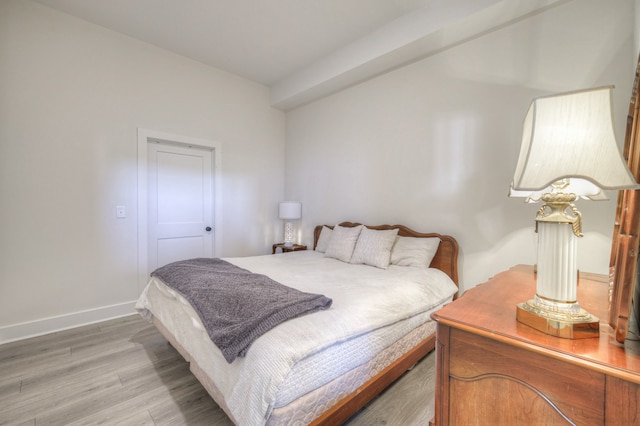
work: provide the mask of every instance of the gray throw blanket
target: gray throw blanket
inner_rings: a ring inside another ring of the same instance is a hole
[[[155,270],[151,275],[159,278],[166,284],[177,291],[189,301],[199,315],[211,339],[222,352],[228,363],[232,363],[236,357],[245,355],[252,342],[271,329],[286,320],[317,311],[327,309],[331,306],[332,300],[322,295],[305,293],[278,283],[264,275],[255,274],[221,259],[198,258],[171,263]]]

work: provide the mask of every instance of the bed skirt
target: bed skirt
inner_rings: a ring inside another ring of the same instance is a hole
[[[266,425],[307,425],[368,381],[390,366],[413,348],[434,335],[436,326],[435,321],[429,321],[416,328],[377,355],[368,362],[357,367],[336,378],[330,382],[283,406],[274,408],[268,420]],[[154,316],[153,323],[160,332],[190,365],[190,370],[213,399],[235,424],[238,424],[228,408],[222,395],[205,372],[183,347],[175,340],[165,326]]]

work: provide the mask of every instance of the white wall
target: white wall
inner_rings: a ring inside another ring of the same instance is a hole
[[[466,289],[517,263],[535,263],[534,217],[539,206],[525,205],[522,200],[506,197],[519,151],[522,120],[534,95],[614,84],[616,122],[620,147],[623,141],[626,116],[636,62],[633,35],[633,0],[606,2],[595,0],[576,0],[478,38],[287,113],[285,196],[303,201],[302,242],[311,243],[313,225],[351,220],[368,224],[403,223],[421,232],[433,231],[455,235],[461,247],[461,288]],[[611,203],[578,202],[583,215],[585,236],[579,243],[579,269],[607,274],[617,193],[613,193]]]
[[[0,341],[133,311],[131,305],[137,296],[137,211],[136,148],[138,127],[219,142],[222,146],[222,209],[215,227],[222,257],[269,253],[271,245],[280,234],[281,225],[277,217],[277,202],[283,199],[284,141],[284,114],[270,107],[267,88],[25,0],[0,1]],[[115,218],[115,205],[127,206],[127,219]]]

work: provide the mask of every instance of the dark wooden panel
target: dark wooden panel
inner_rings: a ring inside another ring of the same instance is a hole
[[[615,340],[624,344],[630,325],[630,316],[632,312],[632,299],[636,284],[636,271],[638,263],[638,258],[637,254],[640,248],[640,195],[639,190],[625,190],[619,192],[612,241],[612,246],[610,258],[610,277],[612,292],[611,305],[609,315],[609,324],[615,331]],[[636,181],[640,181],[640,141],[638,143],[640,122],[639,118],[640,98],[640,58],[637,64],[635,78],[629,106],[623,155]]]

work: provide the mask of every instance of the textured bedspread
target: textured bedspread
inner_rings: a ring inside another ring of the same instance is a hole
[[[239,356],[244,356],[252,343],[263,334],[284,321],[331,307],[332,300],[322,295],[303,292],[283,285],[264,275],[253,273],[221,259],[198,258],[171,263],[155,270],[151,275],[160,278],[163,282],[183,295],[193,306],[198,313],[211,340],[218,346],[227,362],[231,363]]]
[[[302,396],[311,390],[328,383],[336,377],[370,361],[382,350],[415,328],[429,321],[432,310],[450,300],[457,289],[449,277],[439,270],[390,265],[386,270],[365,265],[353,265],[325,257],[320,253],[308,250],[279,255],[272,255],[224,259],[239,267],[268,276],[275,281],[303,292],[329,295],[332,300],[331,308],[283,322],[265,333],[252,344],[246,355],[229,364],[211,340],[204,338],[207,334],[192,305],[176,291],[164,285],[159,278],[153,276],[135,306],[145,318],[155,317],[172,332],[178,342],[211,378],[221,395],[230,415],[238,425],[265,425],[268,421],[272,410]]]

